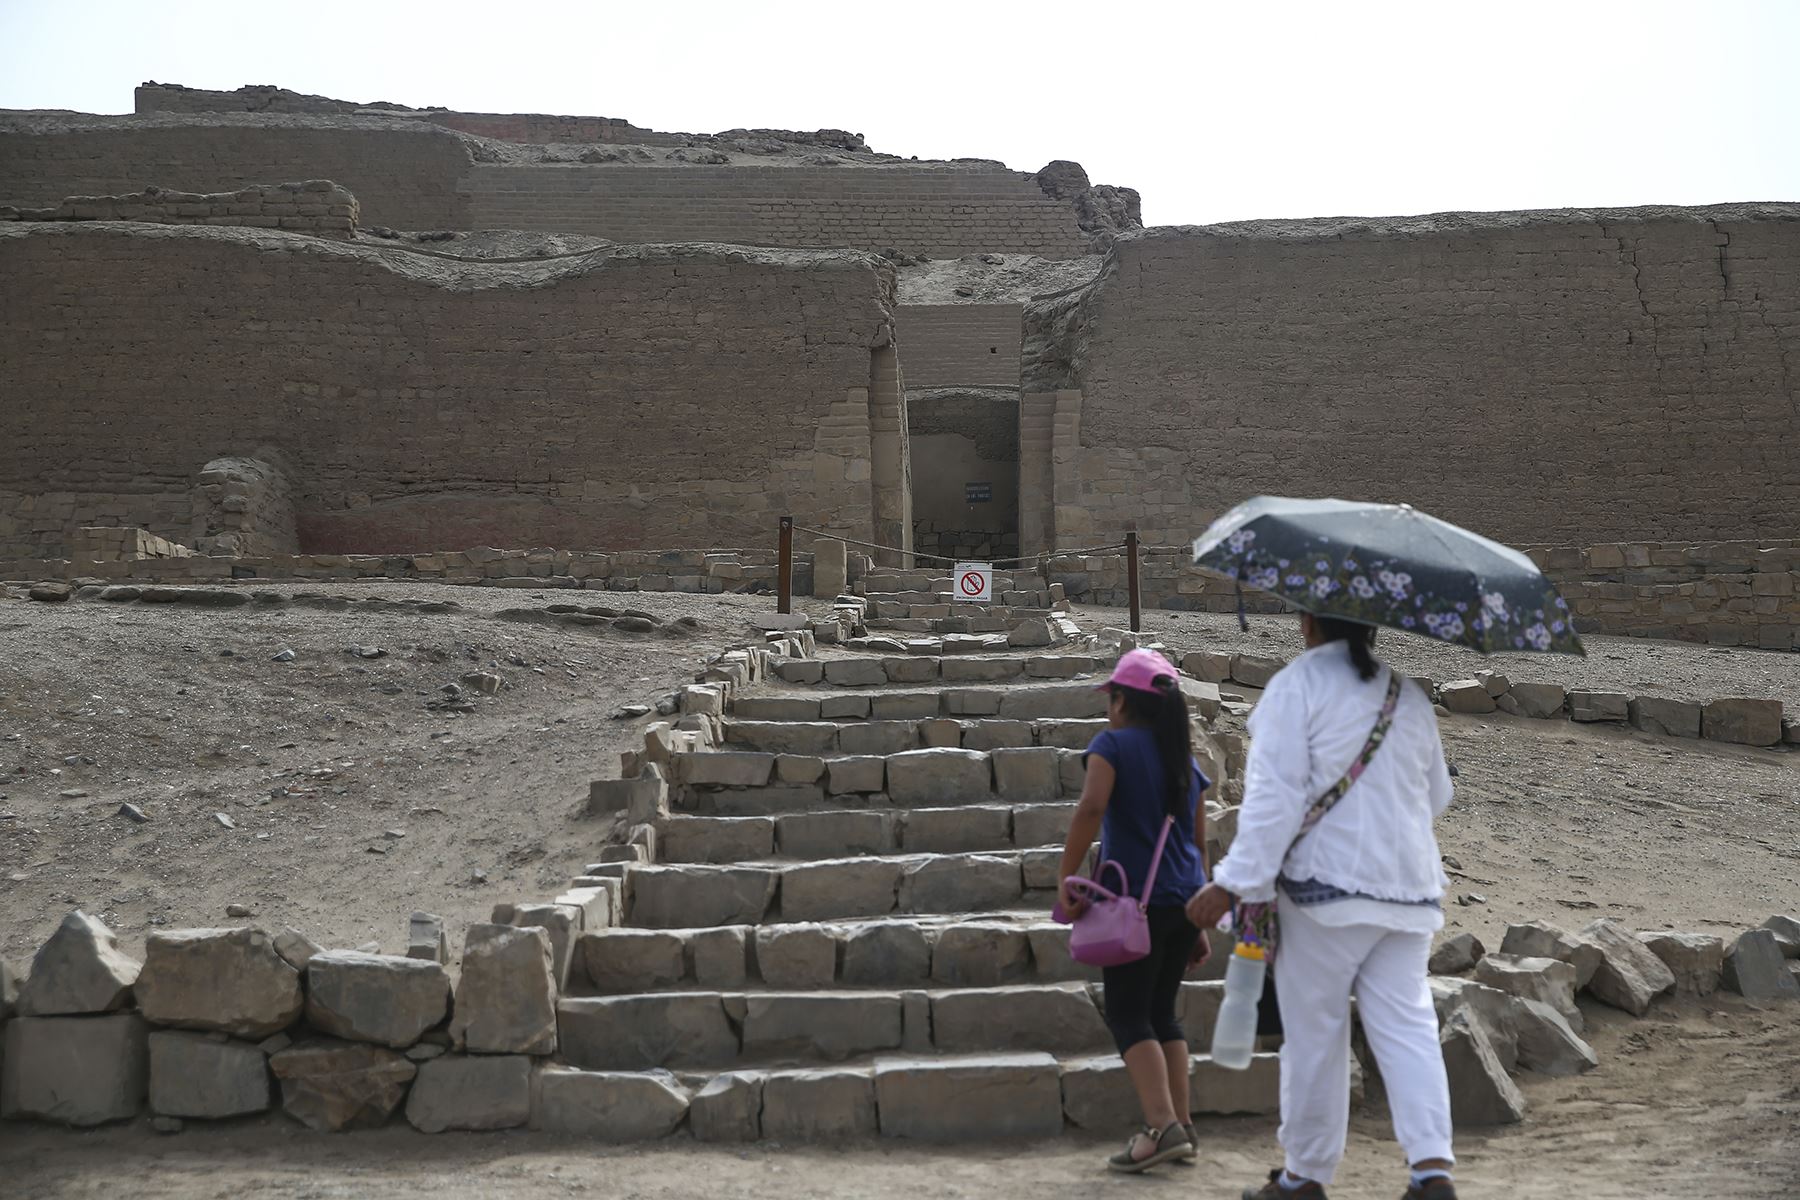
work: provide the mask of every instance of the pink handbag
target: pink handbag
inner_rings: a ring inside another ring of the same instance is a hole
[[[1070,876],[1071,887],[1088,898],[1090,906],[1071,922],[1058,899],[1051,916],[1059,923],[1072,924],[1069,953],[1074,960],[1089,965],[1104,967],[1119,966],[1146,956],[1152,947],[1146,911],[1174,818],[1168,817],[1158,839],[1141,896],[1137,900],[1123,893],[1129,882],[1122,866],[1114,859],[1102,863],[1096,875],[1104,879],[1109,868],[1118,875],[1122,893],[1111,892],[1096,879]]]

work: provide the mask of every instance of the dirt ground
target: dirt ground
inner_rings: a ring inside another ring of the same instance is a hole
[[[103,916],[135,952],[151,928],[228,923],[226,904],[246,903],[263,925],[296,925],[324,945],[401,947],[411,910],[438,911],[456,928],[503,900],[553,895],[592,856],[602,830],[573,816],[591,777],[615,772],[617,750],[635,742],[645,720],[610,720],[618,704],[653,701],[690,677],[709,653],[750,636],[744,618],[774,608],[770,597],[579,596],[701,622],[687,636],[625,635],[499,621],[497,609],[570,600],[572,594],[409,584],[299,585],[276,590],[455,600],[456,611],[437,614],[0,601],[0,953],[21,963],[72,905]],[[686,1141],[611,1150],[523,1133],[428,1138],[403,1128],[319,1138],[274,1115],[160,1138],[143,1123],[85,1133],[16,1125],[0,1126],[0,1197],[111,1197],[126,1178],[143,1197],[516,1197],[597,1192],[620,1196],[1088,1196],[1097,1190],[1231,1196],[1275,1158],[1272,1120],[1214,1121],[1202,1168],[1144,1180],[1110,1178],[1094,1167],[1112,1143],[1074,1137],[993,1152],[901,1146],[701,1148]],[[1729,933],[1800,906],[1800,755],[1494,715],[1443,722],[1460,794],[1439,829],[1454,882],[1448,922],[1495,943],[1508,921],[1540,917],[1574,927],[1607,914],[1633,925]],[[1800,1007],[1760,1011],[1733,996],[1659,1004],[1645,1020],[1590,1008],[1600,1070],[1571,1080],[1524,1079],[1532,1110],[1523,1126],[1462,1138],[1464,1194],[1516,1197],[1800,1196]],[[1660,680],[1671,695],[1800,695],[1800,656],[1595,637],[1588,657],[1500,665],[1517,676],[1632,688]],[[1149,626],[1172,644],[1294,653],[1291,620],[1257,617],[1247,638],[1229,617],[1155,613]],[[1397,1154],[1379,1115],[1360,1115],[1335,1197],[1398,1196]],[[425,708],[440,687],[477,668],[502,674],[510,686],[460,717]],[[1478,661],[1396,637],[1382,647],[1402,669],[1448,678]],[[1122,614],[1083,609],[1083,626],[1122,622]],[[124,801],[144,809],[143,825],[117,814]],[[351,645],[386,649],[376,660],[347,654]]]

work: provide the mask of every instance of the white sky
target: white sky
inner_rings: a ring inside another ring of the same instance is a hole
[[[1791,146],[1800,106],[1800,0],[1437,0],[1430,2],[1213,3],[887,0],[458,3],[204,3],[175,0],[0,0],[0,107],[130,112],[133,85],[148,79],[218,89],[263,82],[329,96],[483,111],[610,115],[654,129],[709,132],[740,126],[849,128],[890,154],[997,158],[1026,171],[1057,157],[1081,161],[1094,181],[1138,187],[1151,225],[1267,217],[1800,199],[1800,159]]]

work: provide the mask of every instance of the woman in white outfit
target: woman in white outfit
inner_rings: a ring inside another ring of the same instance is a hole
[[[1277,901],[1276,992],[1285,1035],[1281,1056],[1281,1138],[1286,1170],[1272,1172],[1267,1186],[1244,1191],[1245,1200],[1322,1200],[1344,1152],[1349,1118],[1351,996],[1387,1089],[1395,1132],[1413,1172],[1404,1200],[1454,1200],[1451,1115],[1427,964],[1446,885],[1432,823],[1451,801],[1452,787],[1431,702],[1419,687],[1401,683],[1386,736],[1371,740],[1388,698],[1392,671],[1372,658],[1373,627],[1303,614],[1301,622],[1308,650],[1273,678],[1249,720],[1252,741],[1236,838],[1209,885],[1191,899],[1187,915],[1201,929],[1211,928],[1235,901]],[[1311,830],[1300,836],[1304,815],[1361,758],[1363,771]]]

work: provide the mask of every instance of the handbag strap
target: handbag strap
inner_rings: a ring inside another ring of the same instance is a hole
[[[1401,692],[1401,677],[1389,667],[1390,678],[1383,706],[1364,746],[1342,777],[1313,804],[1304,817],[1294,841],[1296,842],[1313,828],[1350,789],[1365,770],[1390,731]]]
[[[1167,816],[1165,822],[1155,847],[1140,902],[1140,907],[1147,907],[1159,869],[1169,834],[1175,823],[1174,816]]]

